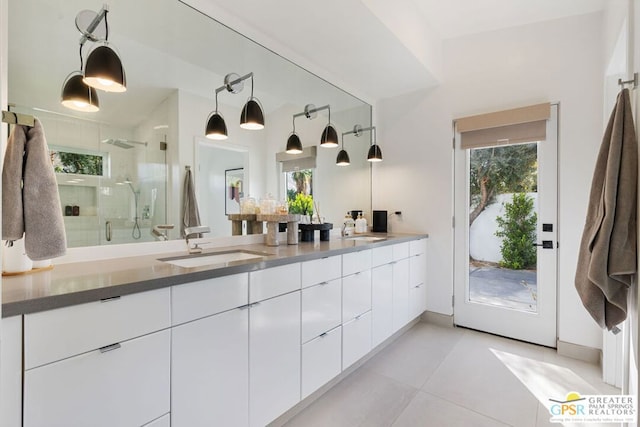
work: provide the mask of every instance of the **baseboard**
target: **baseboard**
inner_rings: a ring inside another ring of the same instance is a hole
[[[566,342],[557,339],[557,354],[595,364],[601,364],[601,359],[602,351],[599,349]]]
[[[453,315],[447,315],[430,311],[426,311],[422,314],[421,319],[422,321],[433,324],[437,326],[446,327],[454,327]]]

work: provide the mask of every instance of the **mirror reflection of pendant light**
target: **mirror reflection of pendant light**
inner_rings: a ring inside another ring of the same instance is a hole
[[[287,140],[286,149],[286,153],[291,154],[301,154],[303,151],[303,147],[300,139],[295,130],[295,121],[296,115],[294,115],[292,120],[293,124],[293,129],[290,135]]]
[[[349,164],[349,158],[347,153],[344,149],[344,135],[353,134],[357,137],[361,136],[363,131],[372,131],[372,143],[369,148],[367,156],[367,161],[372,162],[382,162],[382,152],[379,146],[376,141],[376,127],[374,126],[363,128],[359,125],[355,125],[352,131],[342,133],[342,140],[343,148],[338,155],[337,159],[336,164],[341,166],[345,166]]]
[[[253,71],[241,77],[234,73],[227,74],[224,79],[224,85],[215,90],[216,100],[216,109],[208,116],[205,134],[208,139],[227,139],[228,135],[225,120],[218,111],[218,93],[224,90],[236,94],[242,91],[244,87],[244,80],[251,78],[251,93],[247,102],[243,107],[241,111],[240,124],[240,128],[251,130],[259,130],[264,128],[265,123],[263,110],[258,99],[253,96]]]
[[[304,109],[304,111],[293,115],[293,132],[289,137],[287,141],[287,147],[286,152],[290,154],[298,154],[302,153],[302,145],[298,136],[295,132],[295,120],[297,117],[304,116],[308,119],[313,119],[317,117],[317,111],[328,110],[328,121],[321,135],[320,142],[321,147],[338,147],[338,137],[337,132],[331,122],[331,114],[330,105],[321,106],[316,108],[313,104],[307,104]]]
[[[339,152],[336,159],[336,165],[341,166],[346,166],[350,165],[350,160],[349,156],[347,152],[344,148],[344,135],[347,133],[343,133],[341,137],[342,141],[342,148]]]
[[[61,93],[61,104],[66,107],[77,111],[90,112],[95,112],[99,111],[99,100],[95,88],[86,85],[83,80],[82,65],[83,65],[82,52],[82,46],[81,44],[79,49],[80,59],[80,70],[70,73],[65,80]]]

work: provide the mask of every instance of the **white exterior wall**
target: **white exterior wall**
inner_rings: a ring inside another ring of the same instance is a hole
[[[403,211],[402,221],[391,221],[393,231],[420,231],[430,233],[428,309],[446,315],[452,314],[451,297],[453,293],[453,236],[451,227],[453,211],[452,120],[458,117],[550,101],[560,103],[559,156],[559,211],[558,334],[560,340],[590,347],[601,348],[602,334],[582,306],[573,284],[579,243],[581,237],[593,168],[602,132],[602,14],[596,13],[518,27],[448,40],[444,44],[444,81],[441,87],[382,100],[377,105],[381,140],[393,141],[393,148],[385,150],[385,161],[374,168],[374,208]],[[407,182],[405,191],[397,192],[397,182]]]

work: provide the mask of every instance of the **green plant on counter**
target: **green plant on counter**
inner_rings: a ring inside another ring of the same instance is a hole
[[[313,215],[313,196],[300,193],[295,195],[295,198],[289,198],[289,213],[294,214],[309,215]]]

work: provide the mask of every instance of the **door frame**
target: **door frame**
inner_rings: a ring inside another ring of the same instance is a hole
[[[555,194],[545,208],[540,204],[538,215],[538,241],[542,240],[541,227],[542,222],[550,222],[555,225],[553,233],[544,233],[544,240],[554,240],[554,250],[538,248],[538,258],[544,257],[546,269],[542,268],[538,273],[538,297],[537,312],[528,312],[469,301],[468,296],[469,235],[468,230],[468,163],[469,159],[468,150],[460,150],[460,134],[454,130],[454,258],[453,266],[454,324],[528,342],[555,348],[557,344],[558,256],[558,199],[558,177],[559,103],[552,103],[550,117],[547,124],[547,141],[552,141],[554,149],[545,151],[539,174],[550,174],[555,183]],[[541,280],[552,281],[552,286],[540,286]],[[541,187],[539,181],[539,191],[545,191]]]

